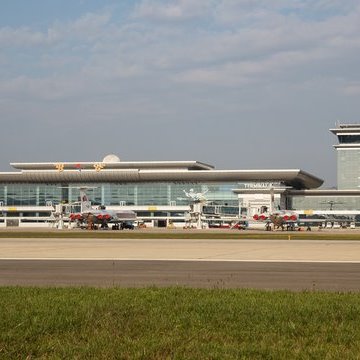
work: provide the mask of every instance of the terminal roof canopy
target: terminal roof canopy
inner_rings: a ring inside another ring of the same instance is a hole
[[[99,164],[103,165],[103,168],[110,169],[176,169],[199,170],[210,170],[214,168],[213,166],[197,161],[135,161],[129,162],[121,161],[115,162],[113,161],[109,162],[104,161],[100,162],[55,162],[23,163],[10,163],[11,166],[17,169],[24,170],[54,170],[55,165],[63,165],[64,170],[85,169],[93,170],[95,166]]]
[[[128,162],[122,161],[114,155],[105,158],[110,161],[92,162],[65,162],[11,163],[14,168],[21,170],[20,172],[14,172],[0,173],[0,182],[55,183],[132,182],[241,182],[258,181],[281,182],[296,189],[310,189],[322,186],[323,180],[317,177],[299,169],[269,170],[215,170],[213,166],[197,161],[138,161]]]

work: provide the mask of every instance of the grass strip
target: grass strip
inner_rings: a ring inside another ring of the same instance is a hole
[[[102,359],[310,359],[354,359],[360,356],[360,294],[336,293],[271,291],[175,288],[111,289],[81,288],[38,288],[4,287],[0,289],[0,359],[47,359],[51,358]]]

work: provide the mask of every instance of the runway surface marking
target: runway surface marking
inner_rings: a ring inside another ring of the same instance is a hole
[[[258,259],[222,259],[218,258],[214,259],[194,258],[190,259],[190,258],[147,258],[116,258],[112,257],[106,258],[97,258],[99,257],[91,258],[78,258],[44,257],[37,258],[33,257],[25,258],[26,257],[13,258],[8,257],[4,258],[0,258],[0,261],[7,260],[22,261],[28,261],[32,260],[37,261],[42,261],[40,260],[49,261],[55,260],[64,261],[155,261],[164,262],[168,261],[175,262],[235,262],[272,263],[311,263],[318,264],[316,263],[332,264],[330,263],[339,264],[360,264],[360,260],[356,261],[350,260],[305,260],[307,259],[299,260],[294,260],[272,259],[268,260]]]

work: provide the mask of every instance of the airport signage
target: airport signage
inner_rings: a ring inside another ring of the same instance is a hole
[[[243,183],[239,184],[240,186],[240,188],[249,189],[264,189],[277,188],[281,186],[282,185],[278,182],[251,182],[249,183]]]

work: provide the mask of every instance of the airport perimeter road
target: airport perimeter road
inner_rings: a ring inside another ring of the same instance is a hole
[[[175,285],[201,287],[239,287],[271,289],[351,291],[360,291],[360,241],[264,240],[199,240],[107,239],[0,239],[0,285],[71,286],[85,285],[92,286],[171,286]]]

